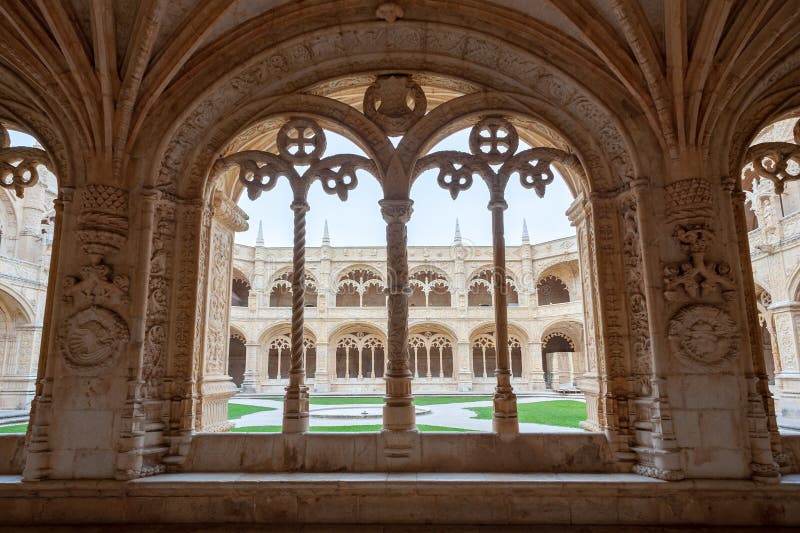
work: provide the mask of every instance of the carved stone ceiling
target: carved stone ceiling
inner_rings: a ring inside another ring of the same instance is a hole
[[[579,78],[581,69],[592,69],[592,89],[609,102],[624,100],[630,116],[640,115],[673,160],[709,143],[716,126],[726,120],[725,108],[753,88],[759,91],[766,74],[778,65],[790,70],[793,55],[800,49],[800,12],[794,3],[777,0],[675,0],[397,0],[392,7],[379,0],[114,0],[110,2],[78,0],[28,2],[0,0],[0,32],[5,38],[0,62],[29,79],[46,79],[47,91],[55,91],[72,124],[80,124],[85,139],[111,139],[116,172],[121,168],[122,155],[136,143],[138,133],[164,99],[171,106],[189,86],[204,87],[245,65],[249,44],[257,40],[263,46],[310,32],[398,18],[405,23],[424,21],[429,30],[439,24],[485,33],[487,39],[500,39],[525,48]],[[420,78],[432,106],[479,88]],[[314,88],[358,107],[352,91],[364,81],[338,87]],[[55,73],[66,73],[70,76],[58,76],[59,84],[50,83]],[[115,124],[121,131],[107,132]]]
[[[292,3],[292,0],[231,0],[210,28],[197,43],[196,49],[200,49],[251,19],[283,5]],[[486,0],[487,2],[518,11],[534,18],[591,48],[592,44],[585,38],[584,33],[563,11],[563,6],[559,6],[557,2],[521,0]],[[160,24],[153,47],[153,55],[157,56],[171,37],[176,34],[201,4],[195,0],[171,0],[163,3]],[[113,0],[113,7],[116,29],[117,58],[122,58],[131,36],[139,0]],[[665,49],[664,0],[648,0],[641,2],[641,11],[648,22],[658,45],[663,53]],[[620,37],[625,33],[621,23],[622,15],[617,12],[616,3],[608,0],[585,0],[585,4],[590,5],[608,26]],[[91,42],[91,18],[88,0],[69,0],[77,23]],[[687,0],[686,5],[687,30],[691,43],[696,23],[703,13],[705,0]]]

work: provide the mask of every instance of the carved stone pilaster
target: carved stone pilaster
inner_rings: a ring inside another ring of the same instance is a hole
[[[412,375],[409,365],[407,348],[408,336],[408,295],[407,224],[412,213],[412,200],[380,200],[382,215],[387,224],[386,234],[387,240],[388,340],[388,362],[386,376],[386,400],[383,410],[383,426],[385,430],[398,431],[411,431],[416,429],[415,416],[411,386]]]

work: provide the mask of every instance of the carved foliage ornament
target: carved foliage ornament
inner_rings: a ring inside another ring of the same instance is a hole
[[[90,263],[83,266],[78,276],[65,276],[63,288],[63,301],[75,311],[61,324],[58,341],[60,350],[68,365],[77,369],[105,366],[129,339],[129,331],[126,321],[115,311],[124,308],[129,301],[129,278],[124,275],[114,275],[111,267],[103,262],[104,255],[120,251],[127,238],[128,219],[127,215],[128,199],[126,191],[114,187],[101,185],[88,185],[83,189],[81,210],[77,234],[82,250],[90,259]]]
[[[11,147],[10,135],[5,127],[0,123],[0,186],[9,189],[13,189],[19,199],[24,197],[24,189],[36,185],[39,179],[37,166],[41,165],[46,167],[52,172],[52,163],[48,154],[43,149],[28,147]]]
[[[677,312],[669,322],[668,335],[672,353],[688,366],[704,371],[713,370],[720,370],[726,367],[736,356],[739,339],[739,331],[734,320],[726,311],[715,306],[700,304],[686,306]]]
[[[233,154],[217,161],[212,172],[219,174],[235,166],[239,166],[239,179],[248,191],[248,196],[252,201],[259,197],[263,191],[272,190],[281,176],[289,179],[296,201],[305,202],[309,188],[315,180],[319,180],[325,193],[338,195],[340,199],[346,200],[349,192],[357,185],[356,170],[365,170],[377,176],[377,171],[373,162],[366,157],[349,154],[336,155],[323,158],[326,147],[326,139],[323,129],[312,119],[295,117],[285,123],[278,133],[277,138],[278,155],[263,151],[244,151]],[[295,170],[296,166],[309,166],[301,175]]]
[[[726,301],[733,299],[736,293],[734,282],[729,265],[724,262],[714,262],[706,260],[705,254],[713,238],[713,233],[708,225],[703,223],[677,225],[673,235],[689,255],[689,261],[667,265],[664,270],[665,298],[671,301],[706,299],[714,297],[718,294]]]

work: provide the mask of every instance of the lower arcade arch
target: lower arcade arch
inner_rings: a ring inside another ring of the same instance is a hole
[[[333,338],[332,342],[335,347],[335,376],[337,381],[346,383],[359,382],[377,383],[381,381],[386,370],[386,338],[379,330],[368,326],[355,325],[343,327]]]
[[[257,367],[258,381],[269,387],[276,385],[282,385],[288,382],[291,365],[291,329],[289,325],[273,328],[261,336],[259,342],[259,359]],[[304,334],[302,356],[302,365],[309,380],[314,380],[317,364],[317,344],[315,335],[306,328]],[[276,392],[283,389],[275,389]]]
[[[558,322],[547,327],[541,338],[541,358],[545,384],[547,389],[577,392],[580,380],[589,368],[582,348],[582,325],[575,322]]]

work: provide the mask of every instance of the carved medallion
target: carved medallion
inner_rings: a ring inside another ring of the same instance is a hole
[[[374,83],[366,90],[363,103],[364,114],[383,129],[388,136],[402,136],[424,115],[427,108],[427,99],[421,87],[409,75],[388,75],[378,77]]]
[[[668,333],[672,353],[689,366],[704,370],[720,369],[726,367],[735,357],[739,339],[739,333],[735,322],[727,312],[715,306],[700,304],[685,307],[676,313],[670,321]]]
[[[69,366],[76,368],[85,368],[108,365],[114,356],[129,339],[129,332],[126,324],[119,315],[112,311],[98,306],[92,306],[74,314],[65,321],[61,328],[58,340],[59,348]]]

